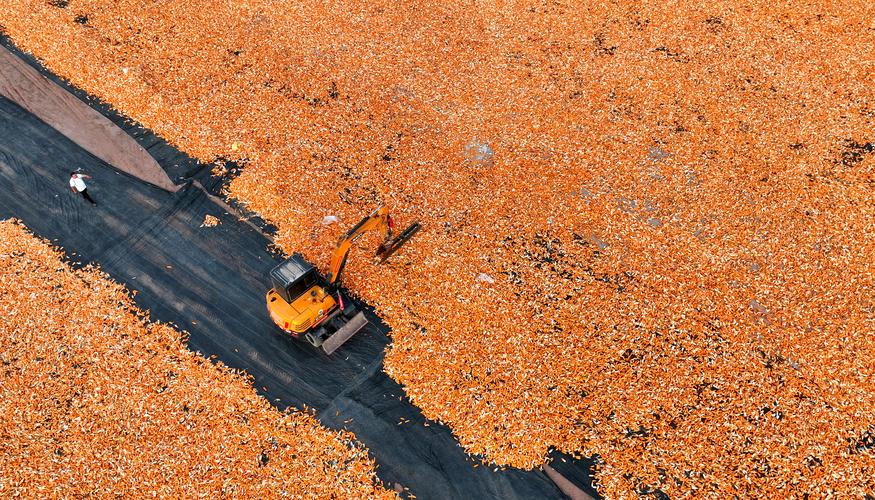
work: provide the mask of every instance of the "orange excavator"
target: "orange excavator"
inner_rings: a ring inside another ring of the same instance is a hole
[[[297,253],[272,270],[270,276],[272,288],[266,295],[268,311],[275,324],[284,331],[296,338],[303,336],[306,341],[330,354],[363,328],[368,322],[363,312],[359,312],[351,300],[345,300],[340,290],[339,281],[352,244],[366,232],[372,230],[382,230],[385,236],[376,253],[382,263],[412,237],[422,226],[416,221],[393,238],[394,223],[386,207],[380,207],[339,238],[332,255],[327,276],[323,279],[312,265]]]

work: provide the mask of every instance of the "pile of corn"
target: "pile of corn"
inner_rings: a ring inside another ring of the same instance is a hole
[[[394,329],[386,366],[426,415],[449,424],[466,450],[498,464],[533,468],[551,448],[600,456],[599,485],[608,497],[648,492],[753,496],[873,492],[875,403],[873,272],[875,71],[872,2],[750,2],[707,4],[686,1],[644,6],[634,2],[338,2],[254,0],[203,5],[185,1],[10,0],[0,22],[16,42],[41,58],[47,66],[205,161],[223,157],[247,164],[228,192],[279,226],[277,243],[323,266],[337,234],[383,202],[402,226],[416,218],[426,227],[381,269],[368,258],[372,248],[353,249],[344,284],[373,305]],[[326,215],[338,216],[342,224],[320,225]]]
[[[61,261],[61,253],[28,233],[19,223],[0,220],[0,416],[0,495],[7,497],[155,496],[160,497],[200,496],[357,498],[394,496],[376,483],[373,462],[350,433],[328,431],[309,415],[299,412],[280,413],[254,391],[246,377],[187,350],[179,332],[165,325],[150,323],[134,305],[123,288],[95,269],[73,270]]]

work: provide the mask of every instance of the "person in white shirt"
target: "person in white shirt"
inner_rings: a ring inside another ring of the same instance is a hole
[[[70,188],[73,193],[80,193],[89,202],[93,205],[98,205],[90,196],[87,191],[87,187],[83,179],[91,179],[90,176],[72,171],[69,182]]]

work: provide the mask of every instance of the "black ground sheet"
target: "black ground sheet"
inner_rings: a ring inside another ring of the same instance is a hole
[[[563,496],[542,471],[495,470],[467,457],[446,426],[427,421],[396,384],[382,371],[383,353],[388,343],[387,328],[368,310],[370,324],[330,357],[281,333],[268,318],[264,301],[268,271],[282,260],[263,231],[231,214],[200,185],[215,193],[222,180],[209,175],[209,166],[200,165],[142,128],[127,122],[99,103],[88,102],[127,131],[157,159],[175,182],[186,186],[171,194],[114,170],[12,102],[0,96],[0,219],[13,217],[21,220],[36,234],[63,248],[72,262],[95,263],[117,281],[136,291],[135,302],[149,311],[153,320],[171,323],[190,333],[189,348],[253,375],[255,388],[278,408],[311,408],[325,427],[352,430],[377,461],[379,478],[392,488],[398,483],[420,498],[559,498]],[[567,460],[559,471],[593,496],[588,462]],[[98,204],[95,208],[68,189],[69,172],[81,166],[91,177],[88,190]],[[221,219],[217,227],[201,227],[207,213]]]

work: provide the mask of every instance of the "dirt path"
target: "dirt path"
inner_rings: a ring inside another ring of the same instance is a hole
[[[268,251],[270,242],[260,230],[230,214],[203,189],[185,181],[195,177],[212,190],[218,182],[194,162],[142,129],[126,125],[126,131],[148,150],[175,181],[186,186],[173,194],[117,172],[8,99],[0,99],[0,218],[18,217],[38,235],[50,239],[65,249],[71,260],[97,263],[115,279],[137,292],[136,303],[150,310],[153,319],[173,323],[190,333],[190,348],[252,374],[256,388],[277,407],[312,408],[326,427],[350,429],[370,450],[379,464],[378,475],[391,486],[399,483],[420,498],[555,498],[563,495],[542,471],[494,471],[467,457],[446,427],[426,420],[382,370],[383,349],[389,341],[386,328],[371,315],[372,324],[330,358],[277,332],[265,313],[263,299],[266,272],[281,259]],[[67,181],[70,168],[83,167],[93,178],[88,188],[99,205],[94,208],[68,190]],[[222,223],[214,228],[200,227],[207,213],[218,217]]]

